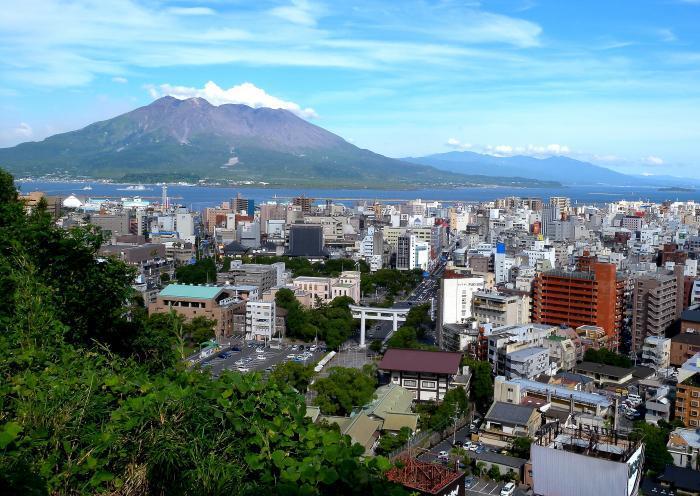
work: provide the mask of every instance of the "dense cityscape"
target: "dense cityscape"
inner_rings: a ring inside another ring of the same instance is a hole
[[[566,197],[506,197],[480,203],[412,200],[398,203],[358,201],[351,205],[306,197],[256,203],[240,192],[220,205],[195,212],[169,198],[166,185],[160,198],[92,198],[89,194],[60,197],[32,191],[5,203],[5,209],[22,206],[22,222],[52,230],[52,237],[81,244],[84,236],[93,236],[83,263],[114,265],[128,302],[109,335],[85,321],[83,336],[65,335],[73,345],[94,338],[134,359],[148,369],[210,378],[237,396],[250,389],[290,388],[301,415],[294,421],[340,435],[363,465],[377,459],[374,491],[418,491],[424,494],[536,494],[565,494],[572,483],[601,494],[694,490],[698,465],[700,372],[700,277],[696,260],[700,251],[700,204],[693,202],[574,204]],[[54,275],[62,286],[39,281],[60,301],[68,287],[95,292],[80,279],[83,268]],[[29,262],[17,264],[28,277],[59,269],[65,247],[54,253],[47,244],[38,270]],[[6,444],[23,452],[22,437],[30,427],[5,427]],[[69,476],[107,488],[115,481],[113,472],[97,483],[90,470]],[[270,452],[273,472],[284,478],[286,450]],[[335,476],[323,471],[319,484],[340,490]],[[152,491],[158,485],[141,479],[131,490]],[[16,311],[30,307],[25,318],[34,319],[31,301],[15,302]],[[237,374],[249,375],[255,386],[232,379]],[[607,476],[591,479],[588,470],[600,470]]]
[[[700,496],[700,0],[382,0],[24,0],[6,5],[0,16],[0,380],[0,496]]]

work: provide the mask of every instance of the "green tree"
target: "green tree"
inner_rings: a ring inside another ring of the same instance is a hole
[[[402,427],[398,433],[394,434],[390,433],[386,433],[381,436],[379,443],[374,452],[378,455],[387,455],[407,444],[413,433],[409,427]]]
[[[525,459],[530,459],[530,450],[533,439],[529,437],[516,437],[512,442],[509,448],[509,451],[512,456]]]
[[[584,357],[584,361],[604,364],[614,366],[626,368],[632,367],[632,362],[630,358],[626,356],[618,354],[612,351],[602,348],[598,350],[590,348],[586,350]]]
[[[306,365],[296,362],[291,361],[283,363],[276,367],[270,376],[270,380],[281,385],[288,385],[292,387],[302,394],[306,392],[314,374],[314,369],[312,365]]]
[[[673,463],[673,459],[667,448],[668,437],[670,432],[670,425],[665,423],[660,426],[649,424],[642,420],[634,422],[634,429],[631,435],[632,439],[642,440],[644,442],[645,468],[651,475],[662,473],[666,465]]]
[[[501,476],[499,467],[496,465],[491,465],[491,466],[488,471],[487,474],[489,478],[496,481],[500,479],[500,475]]]
[[[212,258],[204,258],[196,261],[194,264],[184,265],[177,268],[175,274],[178,283],[185,284],[208,284],[216,282],[216,266]]]
[[[141,362],[159,353],[152,350],[157,336],[181,335],[182,321],[171,315],[146,319],[143,307],[129,297],[131,277],[124,277],[120,264],[97,258],[91,236],[55,231],[53,224],[45,224],[43,233],[9,191],[11,185],[0,172],[0,215],[0,229],[4,246],[0,247],[0,286],[6,291],[0,336],[0,489],[5,494],[50,495],[127,494],[290,494],[309,495],[354,494],[358,495],[405,494],[403,489],[387,482],[383,474],[391,465],[385,458],[361,459],[363,449],[335,430],[315,426],[305,416],[304,399],[285,384],[265,381],[257,374],[222,373],[219,379],[176,365],[163,371]],[[84,306],[76,305],[75,295],[63,295],[59,281],[79,289],[82,276],[95,277],[95,287],[83,281],[94,295],[86,295]],[[110,311],[105,316],[83,315],[92,311],[86,304],[116,295],[126,295],[97,308]],[[73,252],[89,266],[54,277],[52,265],[62,268],[71,267]],[[117,338],[115,325],[134,324]],[[38,239],[38,244],[24,244],[27,239]],[[44,254],[46,260],[36,260],[36,253]],[[105,328],[93,328],[99,320]]]
[[[382,342],[383,341],[376,339],[372,341],[371,342],[369,346],[370,350],[376,353],[380,352],[382,348]]]
[[[213,339],[215,335],[216,320],[209,319],[203,316],[197,316],[190,321],[184,324],[183,329],[185,336],[190,342],[192,344],[197,345],[203,342]]]
[[[348,415],[354,408],[365,406],[373,397],[377,382],[373,366],[366,366],[362,370],[338,367],[331,368],[328,377],[317,379],[311,387],[316,393],[315,404],[320,407],[322,413],[326,415]]]
[[[453,424],[456,418],[462,418],[468,411],[469,404],[467,394],[463,388],[458,387],[448,391],[440,404],[439,404],[430,417],[429,426],[432,430],[439,432],[444,430]]]
[[[475,467],[475,472],[477,476],[478,477],[482,477],[486,472],[486,468],[487,464],[485,462],[481,461],[477,461]]]
[[[469,366],[472,376],[470,394],[475,406],[480,412],[484,413],[491,403],[493,396],[493,381],[491,365],[485,361],[479,361],[470,359],[465,357],[462,361],[462,366]]]

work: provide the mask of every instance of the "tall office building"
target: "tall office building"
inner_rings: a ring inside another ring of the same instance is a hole
[[[555,325],[563,324],[575,328],[584,325],[595,325],[604,329],[613,348],[617,347],[618,339],[623,320],[624,296],[625,279],[618,275],[614,264],[594,262],[590,264],[590,271],[572,271],[554,270],[541,273],[533,280],[532,314],[533,322]]]
[[[315,199],[307,197],[303,194],[302,196],[293,198],[292,203],[295,206],[301,207],[301,212],[308,213],[311,209],[311,205],[314,200]]]

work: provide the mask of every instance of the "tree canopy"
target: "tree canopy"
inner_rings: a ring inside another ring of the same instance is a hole
[[[583,360],[589,362],[599,363],[614,366],[628,368],[632,367],[632,360],[628,357],[603,348],[597,350],[590,348],[585,351]]]
[[[185,284],[206,284],[215,283],[217,279],[215,261],[211,258],[204,258],[196,261],[194,264],[184,265],[177,268],[175,274],[178,283]]]
[[[336,367],[331,368],[328,377],[317,379],[311,387],[316,393],[315,404],[320,407],[322,413],[326,415],[337,415],[342,416],[350,414],[354,408],[364,406],[372,400],[377,383],[374,367],[366,364],[363,369]]]
[[[177,355],[178,343],[184,339],[179,322],[168,314],[148,319],[142,304],[131,293],[132,272],[118,260],[97,258],[100,235],[88,229],[59,230],[41,208],[26,216],[10,177],[0,170],[0,286],[5,292],[5,302],[0,311],[0,485],[3,493],[34,495],[65,494],[199,494],[210,495],[262,493],[300,495],[335,494],[405,494],[403,489],[387,482],[382,473],[391,465],[383,458],[362,460],[363,448],[333,430],[314,425],[306,418],[303,398],[287,385],[277,381],[265,382],[260,375],[223,372],[219,378],[184,367]]]

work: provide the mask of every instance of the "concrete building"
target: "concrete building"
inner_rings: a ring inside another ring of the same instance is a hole
[[[319,225],[305,224],[292,224],[289,230],[289,246],[288,255],[295,257],[301,256],[311,258],[325,258],[326,254],[324,248],[323,227]]]
[[[677,384],[676,393],[675,414],[675,418],[681,420],[687,427],[694,428],[700,427],[700,374],[694,373]]]
[[[338,278],[326,277],[321,277],[301,276],[294,279],[292,284],[295,289],[306,291],[310,294],[312,306],[319,304],[327,304],[337,297],[344,296],[352,298],[355,303],[359,302],[361,294],[360,289],[360,272],[356,271],[343,271]]]
[[[518,350],[506,354],[505,365],[505,376],[509,379],[517,378],[532,379],[549,371],[550,359],[548,349],[543,347],[533,347]]]
[[[573,327],[585,325],[595,325],[603,328],[616,349],[616,347],[623,320],[624,294],[624,279],[618,276],[614,264],[591,263],[591,270],[570,272],[559,270],[550,271],[539,274],[533,282],[532,318],[533,322],[556,325],[564,324]]]
[[[534,494],[545,496],[575,495],[580,496],[637,496],[643,473],[644,447],[639,441],[628,438],[621,434],[602,430],[572,429],[563,427],[556,421],[543,427],[531,447],[531,465]]]
[[[673,459],[673,465],[680,467],[684,467],[696,470],[700,470],[700,461],[698,457],[700,453],[700,434],[698,429],[677,428],[670,433],[667,448]]]
[[[491,323],[495,326],[507,326],[520,324],[529,321],[530,299],[529,295],[523,295],[507,294],[489,291],[479,291],[473,294],[472,303],[472,317],[479,322],[486,323]]]
[[[440,288],[438,296],[438,312],[437,319],[438,339],[441,347],[441,337],[442,327],[446,324],[460,324],[467,323],[472,317],[472,300],[474,295],[478,292],[484,289],[484,279],[481,277],[471,277],[449,276],[449,275],[440,280]]]
[[[695,355],[700,352],[700,333],[690,332],[686,332],[677,335],[671,338],[670,359],[670,364],[676,367],[680,366]]]
[[[218,340],[233,334],[233,310],[238,305],[244,305],[241,301],[231,295],[229,291],[222,287],[179,284],[168,284],[158,295],[155,303],[149,306],[149,314],[162,313],[173,311],[189,320],[201,316],[216,321],[215,333]]]
[[[694,305],[688,308],[681,313],[681,320],[680,333],[686,333],[692,332],[700,334],[700,304]]]
[[[654,336],[663,337],[671,324],[680,317],[683,306],[683,280],[682,267],[678,266],[675,274],[650,274],[637,278],[634,286],[632,316],[632,350],[637,351],[641,349],[647,336]]]
[[[513,326],[505,326],[492,329],[486,337],[488,344],[488,360],[491,364],[496,375],[506,375],[507,354],[520,350],[536,347],[543,347],[545,338],[556,331],[556,327],[539,324],[525,324]]]
[[[262,341],[269,344],[273,339],[281,340],[282,336],[279,336],[276,330],[276,306],[274,302],[252,301],[248,301],[245,306],[246,310],[246,332],[245,339],[248,340]]]
[[[217,274],[217,281],[224,284],[231,285],[247,285],[258,286],[260,295],[273,287],[282,285],[284,282],[285,263],[279,262],[270,265],[262,264],[245,264],[238,260],[234,260],[231,264],[229,271]]]
[[[543,401],[552,408],[561,411],[579,412],[601,416],[607,415],[613,407],[613,403],[605,396],[555,384],[550,384],[524,379],[507,379],[503,376],[497,376],[494,381],[494,401],[520,404],[527,398],[532,398]]]
[[[548,349],[549,353],[550,362],[557,365],[555,366],[561,370],[568,371],[573,370],[577,361],[577,352],[575,344],[571,338],[569,338],[555,334],[549,334],[544,340],[544,346]]]
[[[633,369],[629,368],[619,367],[591,362],[580,362],[575,369],[576,373],[592,378],[598,386],[609,385],[622,385],[630,382],[633,377]]]
[[[642,364],[653,368],[657,370],[660,369],[668,368],[670,364],[671,352],[671,339],[658,336],[649,336],[645,338],[642,350]]]

